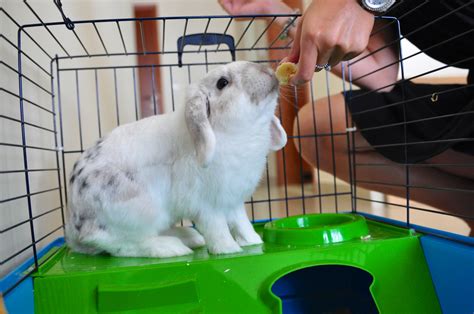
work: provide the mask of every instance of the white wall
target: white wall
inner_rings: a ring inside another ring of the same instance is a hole
[[[422,53],[418,55],[408,59],[404,61],[404,66],[405,74],[406,78],[408,78],[423,74],[434,69],[442,68],[446,65]],[[426,77],[466,77],[468,73],[468,70],[453,67],[449,67],[426,75]],[[414,54],[420,50],[408,41],[406,40],[402,40],[402,49],[403,57],[405,58]]]

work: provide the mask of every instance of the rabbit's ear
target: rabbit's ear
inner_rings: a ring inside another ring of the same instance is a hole
[[[270,149],[274,151],[280,150],[282,148],[286,145],[287,141],[287,135],[280,123],[280,120],[275,116],[273,116],[271,123],[271,142]]]
[[[210,108],[208,97],[202,90],[195,86],[191,88],[189,92],[185,110],[185,119],[187,127],[193,141],[194,146],[199,164],[203,167],[207,167],[214,157],[216,140],[214,133],[209,122]]]

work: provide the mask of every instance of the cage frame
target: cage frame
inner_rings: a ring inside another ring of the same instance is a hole
[[[206,34],[209,24],[212,20],[221,19],[229,20],[223,35],[225,35],[232,22],[242,18],[250,19],[241,36],[236,41],[235,51],[262,50],[288,50],[292,42],[282,46],[272,47],[296,19],[281,30],[280,34],[271,42],[268,48],[255,48],[257,44],[278,17],[294,18],[301,14],[243,15],[236,16],[220,15],[194,16],[178,16],[139,18],[93,19],[74,21],[72,25],[89,25],[93,26],[102,45],[105,53],[91,54],[73,27],[71,30],[86,53],[71,56],[48,27],[57,26],[64,26],[69,28],[67,20],[55,22],[44,22],[28,2],[23,0],[27,7],[40,22],[21,25],[2,8],[0,14],[4,14],[9,20],[18,26],[17,45],[2,35],[0,37],[17,51],[18,58],[17,69],[0,60],[1,64],[18,75],[18,94],[2,88],[0,90],[19,100],[20,120],[4,116],[0,117],[21,124],[21,145],[9,143],[0,143],[0,145],[21,148],[23,160],[23,169],[0,171],[0,174],[24,172],[26,194],[1,200],[0,204],[26,197],[27,203],[28,218],[4,229],[1,233],[10,231],[28,222],[31,235],[31,244],[3,260],[0,265],[4,264],[27,250],[33,250],[33,267],[3,293],[7,294],[38,269],[39,265],[46,261],[41,261],[37,246],[41,241],[59,230],[64,229],[67,198],[67,176],[65,162],[65,154],[84,152],[84,146],[79,150],[70,151],[64,150],[63,124],[60,92],[60,71],[75,71],[76,77],[79,70],[94,70],[97,76],[97,70],[108,67],[84,68],[60,68],[61,60],[100,57],[131,56],[154,54],[178,54],[180,49],[165,51],[166,21],[175,20],[185,20],[183,36],[186,36],[188,21],[195,20],[208,20],[203,34]],[[139,23],[143,43],[142,23],[147,21],[162,21],[162,51],[147,51],[144,46],[142,52],[128,50],[123,39],[120,23]],[[356,154],[358,147],[354,147],[355,123],[346,119],[347,131],[342,135],[347,137],[347,146],[353,148],[349,150],[350,193],[337,192],[335,175],[337,169],[334,169],[334,193],[322,194],[319,187],[317,195],[305,195],[302,185],[303,205],[305,197],[335,197],[337,213],[337,196],[351,194],[351,211],[357,213],[357,200],[376,202],[357,196],[357,183],[356,166],[371,166],[356,163]],[[393,205],[405,208],[406,220],[403,224],[406,228],[417,230],[427,234],[431,234],[464,244],[474,244],[470,239],[415,225],[410,222],[410,209],[470,219],[474,218],[410,206],[410,189],[417,186],[410,185],[410,168],[424,165],[404,163],[405,173],[406,204],[402,205],[386,202],[381,203],[388,205]],[[104,43],[97,25],[102,23],[115,23],[123,44],[124,51],[119,53],[110,53]],[[31,148],[55,153],[56,168],[40,169],[30,168],[28,162],[28,152]],[[57,173],[57,187],[39,191],[30,191],[30,172],[51,171]],[[38,215],[34,215],[31,200],[32,196],[59,191],[60,204]],[[50,55],[27,31],[36,28],[44,28],[63,51],[64,55]],[[53,135],[55,147],[51,148],[28,145],[26,137],[27,127],[41,129]],[[61,211],[62,225],[51,229],[46,235],[38,237],[35,231],[34,221],[42,216]],[[26,104],[34,106],[51,115],[53,123],[52,129],[26,121],[24,113]],[[267,26],[250,48],[238,47],[251,25],[259,18],[272,18]],[[51,107],[42,106],[24,95],[23,86],[27,81],[51,96]],[[22,49],[22,42],[26,36],[50,59],[49,71],[38,63],[26,52]],[[24,74],[22,68],[27,59],[50,78],[49,90]],[[349,87],[343,84],[344,91],[350,94],[353,88],[352,84],[363,77],[352,78],[350,66],[377,52],[376,51],[347,63]],[[383,49],[390,45],[397,44],[404,38],[400,29],[400,18],[381,16],[375,19],[385,19],[395,24],[399,32],[398,39],[379,49]],[[399,46],[399,61],[402,81],[414,79],[405,77],[403,61],[408,59],[426,50],[404,57]],[[257,202],[269,202],[269,219],[272,219],[270,190],[268,192],[268,199],[247,201],[252,207]],[[179,62],[175,64],[151,64],[144,67],[170,67],[171,82],[173,78],[171,67],[179,66]],[[183,67],[216,65],[208,61],[206,56],[206,63],[183,63]],[[200,46],[197,50],[180,51],[182,53],[209,53]],[[257,62],[276,63],[280,60],[251,60]],[[314,114],[314,102],[313,87],[311,82],[311,100]],[[231,52],[231,49],[219,49],[220,43],[215,52]],[[418,75],[422,76],[442,68],[438,68]],[[285,190],[285,199],[279,200],[289,202],[288,194]],[[405,130],[405,152],[408,143]],[[342,81],[345,82],[346,71],[343,71]],[[266,179],[268,183],[269,177],[267,164]],[[301,137],[298,135],[289,137],[289,139]],[[423,187],[435,190],[440,188],[432,187]],[[285,211],[288,217],[288,203]],[[129,66],[134,69],[142,66]],[[370,216],[376,220],[381,217]],[[446,64],[443,68],[454,65]],[[330,133],[331,138],[337,134]],[[373,71],[381,71],[382,67]],[[395,223],[382,218],[381,220]],[[332,152],[334,157],[334,143]],[[109,67],[115,69],[121,67]]]

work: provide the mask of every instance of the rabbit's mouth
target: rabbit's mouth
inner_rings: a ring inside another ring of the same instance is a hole
[[[269,94],[273,93],[274,91],[278,89],[279,85],[279,82],[276,76],[274,71],[271,68],[267,67],[263,67],[261,68],[260,69],[260,73],[262,73],[262,75],[267,76],[269,77],[271,81],[270,83],[271,87],[268,93]]]
[[[261,64],[251,64],[241,73],[241,83],[243,91],[249,96],[250,102],[258,106],[265,104],[277,96],[279,83],[272,69]]]

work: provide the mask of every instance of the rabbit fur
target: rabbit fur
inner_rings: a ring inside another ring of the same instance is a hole
[[[277,103],[278,83],[271,69],[259,64],[239,61],[221,66],[210,72],[198,83],[189,86],[184,106],[171,113],[150,117],[118,127],[84,152],[75,164],[70,176],[69,215],[66,227],[66,239],[73,251],[91,254],[106,252],[115,256],[168,257],[190,254],[193,248],[206,245],[211,254],[222,254],[240,252],[242,246],[263,243],[250,223],[243,203],[254,192],[263,171],[269,151],[281,149],[286,143],[288,137],[274,114]],[[197,229],[186,227],[174,227],[182,219],[188,219],[193,221]]]

